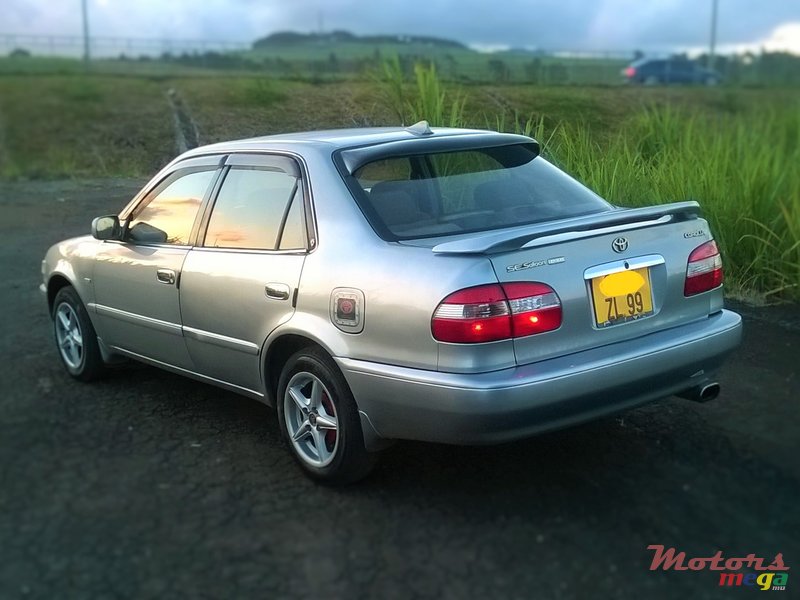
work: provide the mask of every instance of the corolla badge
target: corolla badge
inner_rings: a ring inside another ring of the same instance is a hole
[[[699,230],[687,232],[682,235],[687,239],[697,237],[702,237],[706,236],[706,232],[702,229],[697,229]]]

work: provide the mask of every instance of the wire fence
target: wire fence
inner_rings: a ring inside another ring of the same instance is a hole
[[[196,53],[242,51],[250,48],[251,44],[247,42],[218,40],[120,37],[94,36],[89,39],[90,56],[94,58],[116,58],[122,55],[130,57],[146,56],[155,57],[164,54]],[[29,52],[34,55],[78,58],[84,55],[84,40],[83,36],[48,34],[38,35],[6,33],[0,33],[0,55],[7,55],[15,51]]]
[[[202,70],[218,72],[222,70],[264,74],[271,77],[319,81],[361,78],[365,73],[380,68],[382,61],[394,54],[398,54],[406,72],[412,75],[414,62],[434,63],[442,79],[461,82],[557,85],[615,85],[623,82],[622,69],[642,53],[634,50],[586,51],[550,50],[485,53],[449,47],[311,43],[303,45],[266,45],[255,48],[247,42],[203,39],[112,37],[95,36],[89,39],[89,54],[97,73],[198,73]],[[800,55],[763,53],[714,57],[713,66],[720,74],[723,82],[730,85],[779,86],[800,86]],[[84,53],[84,37],[72,35],[39,35],[0,33],[0,55],[14,58],[41,57],[81,58]],[[78,64],[20,62],[0,62],[0,73],[67,71],[79,68]],[[695,60],[705,66],[709,57],[701,56]],[[655,56],[664,57],[669,53],[661,52]]]

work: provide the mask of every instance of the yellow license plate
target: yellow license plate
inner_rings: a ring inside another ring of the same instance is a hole
[[[627,322],[648,316],[653,314],[652,294],[648,267],[636,269],[621,271],[591,279],[591,288],[594,308],[595,320],[598,327],[607,327]]]

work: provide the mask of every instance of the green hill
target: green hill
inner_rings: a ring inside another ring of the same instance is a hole
[[[409,35],[378,35],[360,36],[344,30],[336,30],[325,33],[303,33],[291,31],[276,32],[257,40],[253,44],[253,49],[269,49],[276,46],[297,45],[317,45],[351,43],[371,46],[389,44],[396,44],[408,46],[419,45],[433,47],[467,49],[465,45],[456,41],[437,37]]]

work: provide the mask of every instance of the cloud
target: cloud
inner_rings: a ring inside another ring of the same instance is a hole
[[[786,50],[800,55],[800,21],[784,24],[776,28],[769,37],[763,43],[763,47],[768,50]]]
[[[504,0],[496,3],[483,0],[408,0],[404,1],[346,0],[203,0],[137,0],[90,0],[90,28],[93,36],[134,37],[223,40],[247,42],[279,30],[315,31],[321,18],[325,30],[344,29],[359,33],[416,34],[453,38],[468,44],[540,47],[548,49],[599,50],[661,49],[704,45],[709,37],[711,0]],[[795,0],[719,0],[719,45],[756,44],[773,36],[778,27],[800,20],[800,3]],[[4,0],[4,31],[15,33],[81,35],[79,1],[57,2],[50,0]]]
[[[712,0],[662,0],[654,2],[633,3],[626,0],[606,0],[600,4],[593,31],[598,42],[601,38],[626,40],[629,46],[640,47],[657,47],[702,45],[708,42],[710,34]],[[720,44],[740,44],[757,42],[770,36],[775,28],[786,22],[800,19],[800,2],[777,0],[719,0],[717,39]]]

